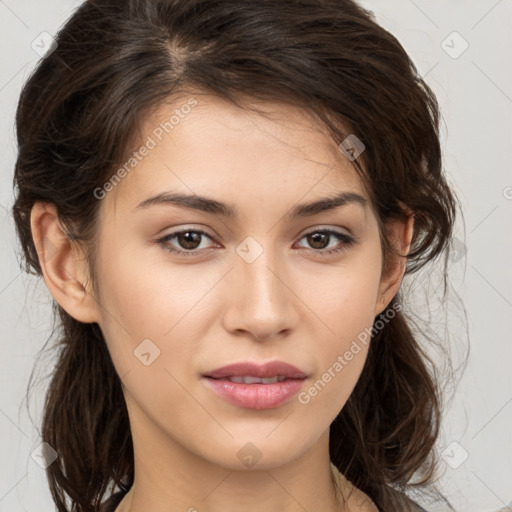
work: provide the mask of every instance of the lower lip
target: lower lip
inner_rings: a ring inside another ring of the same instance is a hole
[[[212,390],[219,396],[231,404],[244,408],[257,409],[270,409],[275,408],[283,404],[299,392],[305,379],[290,379],[280,382],[269,384],[252,384],[236,383],[226,380],[215,379],[207,377],[204,379]]]

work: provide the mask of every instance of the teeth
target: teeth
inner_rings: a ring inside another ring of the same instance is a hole
[[[248,376],[244,376],[243,378],[243,382],[246,384],[250,384],[261,383],[263,382],[263,379],[256,377]]]
[[[271,384],[284,381],[287,378],[283,376],[277,376],[265,378],[262,378],[250,376],[233,376],[226,379],[235,383],[254,384],[256,383]]]

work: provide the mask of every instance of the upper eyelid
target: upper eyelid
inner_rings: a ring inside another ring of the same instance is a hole
[[[334,232],[339,234],[348,236],[352,236],[351,232],[347,233],[345,233],[338,230],[341,229],[345,229],[348,231],[350,231],[346,228],[340,228],[338,227],[336,228],[328,226],[317,226],[319,227],[312,228],[304,232],[303,232],[301,236],[304,236],[319,231],[323,231]]]
[[[345,229],[348,233],[341,232],[340,234],[348,234],[353,235],[350,229],[343,227],[335,227],[327,225],[318,225],[311,228],[307,228],[307,231],[302,232],[302,236],[306,235],[312,232],[321,231],[336,231],[340,229]],[[189,231],[200,232],[215,239],[215,235],[209,233],[205,228],[199,227],[185,227],[183,228],[176,229],[163,236],[164,237],[170,236],[184,232]]]
[[[328,232],[351,238],[355,238],[353,234],[347,229],[350,233],[345,233],[337,230],[342,228],[336,228],[328,226],[320,225],[307,230],[298,235],[299,240],[310,234],[318,232]],[[214,242],[216,242],[216,237],[212,235],[202,228],[197,228],[191,227],[189,228],[185,227],[171,232],[161,237],[160,240],[172,239],[173,238],[181,233],[189,231],[193,232],[197,232],[208,237]]]

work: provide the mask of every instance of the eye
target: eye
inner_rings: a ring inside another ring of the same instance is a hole
[[[212,237],[207,233],[201,230],[193,229],[185,229],[168,234],[156,242],[163,247],[163,248],[172,253],[188,256],[198,255],[200,251],[208,249],[213,247],[201,247],[204,237],[212,241]],[[350,236],[343,233],[332,230],[317,230],[302,235],[301,240],[306,239],[311,248],[316,252],[322,255],[327,255],[339,252],[346,249],[356,243],[356,240]],[[330,242],[335,242],[333,246]]]
[[[322,255],[326,254],[326,255],[339,252],[348,248],[356,242],[354,238],[343,233],[332,230],[318,230],[312,231],[303,235],[302,239],[306,239],[308,244],[314,249]],[[334,246],[330,242],[335,242]]]
[[[206,237],[211,240],[212,238],[205,231],[190,229],[186,229],[171,233],[162,238],[157,241],[163,247],[170,252],[186,255],[197,255],[198,249],[205,249],[205,247],[201,247],[202,238]],[[177,248],[170,243],[175,240],[179,247]]]

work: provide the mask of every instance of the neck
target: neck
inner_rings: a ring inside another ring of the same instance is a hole
[[[138,456],[137,441],[134,437],[135,463],[135,477],[133,485],[118,507],[115,512],[132,512],[149,509],[153,512],[195,511],[222,512],[229,510],[243,510],[247,512],[303,512],[307,510],[320,510],[328,512],[341,512],[346,510],[340,505],[338,492],[335,482],[340,482],[343,488],[343,479],[339,480],[341,475],[332,472],[328,450],[328,432],[315,450],[310,450],[290,463],[275,467],[237,471],[223,468],[191,455],[186,456],[175,451],[172,457],[165,457],[161,450]],[[144,443],[146,451],[148,444]]]

